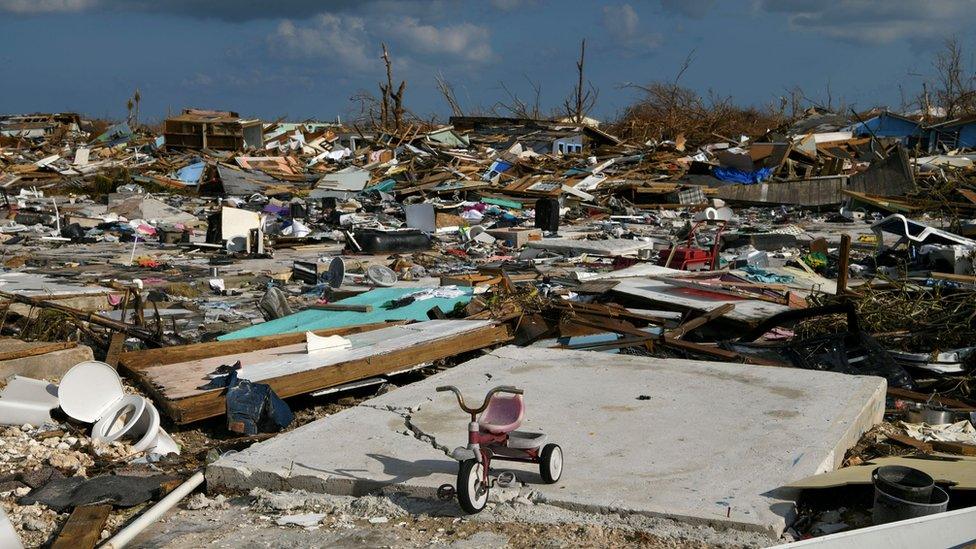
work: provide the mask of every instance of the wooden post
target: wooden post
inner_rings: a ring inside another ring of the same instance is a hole
[[[52,549],[92,549],[99,540],[99,537],[112,509],[112,505],[86,505],[75,507],[74,509],[51,546]]]
[[[846,293],[848,279],[851,244],[852,240],[850,235],[845,233],[841,235],[841,239],[839,253],[839,259],[836,295],[842,295]]]

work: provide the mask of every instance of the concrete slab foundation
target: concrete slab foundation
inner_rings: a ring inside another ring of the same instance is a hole
[[[466,418],[449,393],[435,393],[434,387],[451,383],[478,403],[490,387],[512,384],[524,389],[527,411],[521,430],[546,432],[566,453],[563,478],[554,485],[543,484],[536,466],[497,461],[492,471],[512,470],[523,485],[520,493],[534,500],[576,510],[641,514],[764,532],[776,538],[793,519],[795,491],[781,488],[794,480],[836,468],[860,435],[882,419],[886,385],[881,378],[725,363],[659,359],[578,351],[505,347],[435,376],[384,395],[222,459],[209,467],[207,477],[210,488],[302,489],[340,494],[361,494],[389,484],[419,497],[434,497],[437,486],[455,481],[457,466],[445,453],[466,441]]]

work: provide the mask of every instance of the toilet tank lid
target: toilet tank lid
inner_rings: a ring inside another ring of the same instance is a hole
[[[76,420],[93,423],[100,419],[107,409],[124,396],[122,382],[115,369],[103,362],[95,361],[86,361],[73,366],[63,377],[57,390],[62,410],[69,416]]]

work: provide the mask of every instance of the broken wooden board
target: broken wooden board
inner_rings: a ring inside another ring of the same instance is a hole
[[[976,458],[959,456],[927,455],[922,456],[887,457],[875,459],[860,465],[848,467],[798,480],[787,485],[791,488],[812,489],[823,489],[855,484],[867,485],[872,483],[872,473],[875,468],[882,466],[905,466],[923,471],[931,476],[937,483],[950,485],[951,490],[976,490]]]
[[[748,204],[787,204],[813,207],[837,205],[843,201],[842,191],[847,187],[847,176],[827,176],[779,183],[737,184],[718,187],[717,197],[730,202]]]
[[[134,376],[153,394],[155,402],[177,423],[182,424],[225,414],[223,389],[202,390],[197,388],[208,382],[207,376],[219,366],[242,361],[241,377],[256,382],[267,383],[281,398],[307,393],[366,378],[399,371],[431,361],[509,341],[511,337],[508,327],[487,321],[437,320],[407,325],[389,327],[346,336],[352,343],[351,348],[338,351],[308,354],[305,350],[304,333],[299,341],[274,345],[267,340],[250,347],[247,340],[225,342],[233,348],[224,348],[211,352],[199,347],[183,352],[179,347],[158,350],[168,354],[151,351],[127,353],[120,358],[120,366]],[[144,355],[150,353],[153,358],[147,359]],[[315,335],[329,335],[319,332]]]
[[[99,540],[104,525],[112,510],[112,505],[82,505],[74,509],[58,535],[51,545],[51,549],[92,549]]]
[[[694,289],[673,286],[662,280],[628,278],[623,280],[610,292],[626,296],[640,299],[664,308],[704,312],[712,310],[721,305],[730,303],[735,305],[735,309],[722,316],[725,318],[748,324],[756,324],[778,313],[790,310],[788,306],[752,299],[743,299],[730,296],[721,296],[717,294]]]

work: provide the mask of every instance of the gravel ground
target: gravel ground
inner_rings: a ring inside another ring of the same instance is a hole
[[[357,498],[300,492],[273,493],[257,489],[248,496],[225,499],[222,495],[211,499],[198,493],[135,539],[134,546],[149,548],[216,547],[254,548],[337,547],[419,547],[436,546],[481,548],[494,547],[639,547],[660,548],[761,547],[774,542],[762,534],[727,530],[721,531],[705,526],[692,526],[665,519],[640,516],[599,515],[575,512],[550,506],[526,504],[513,500],[495,503],[477,516],[461,517],[455,502],[425,501],[392,494]]]

